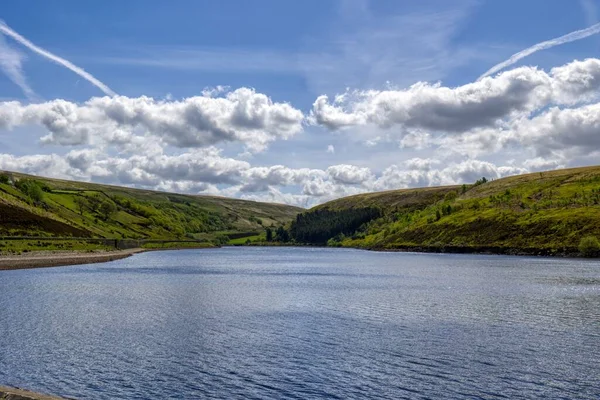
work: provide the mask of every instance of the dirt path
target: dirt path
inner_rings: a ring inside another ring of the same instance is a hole
[[[125,258],[137,253],[145,251],[144,249],[131,249],[114,251],[84,252],[39,252],[13,256],[0,256],[0,270],[26,269],[31,268],[53,267],[60,266],[83,264],[107,262]]]

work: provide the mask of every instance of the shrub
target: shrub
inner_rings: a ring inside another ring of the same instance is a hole
[[[586,257],[592,257],[600,255],[600,241],[594,236],[587,236],[582,238],[579,244],[578,248],[581,254]]]
[[[450,191],[445,195],[444,200],[445,202],[449,202],[454,200],[456,199],[458,195],[456,191]]]
[[[230,239],[229,238],[227,235],[222,234],[217,234],[213,240],[213,243],[219,246],[228,244]]]
[[[37,181],[30,179],[20,179],[16,184],[17,188],[26,195],[34,202],[41,202],[43,199],[43,191],[42,186]]]
[[[10,182],[10,177],[6,174],[0,174],[0,183],[3,184],[9,184]]]

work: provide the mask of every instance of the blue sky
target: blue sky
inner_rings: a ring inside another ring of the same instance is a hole
[[[484,174],[496,177],[539,169],[598,163],[593,121],[585,120],[573,128],[573,116],[596,104],[595,63],[573,64],[575,60],[595,59],[600,48],[599,34],[534,53],[506,69],[502,79],[491,76],[491,83],[468,89],[485,71],[526,47],[598,24],[599,0],[511,1],[476,0],[370,1],[184,1],[170,2],[147,0],[89,2],[75,1],[45,2],[24,0],[1,2],[0,17],[8,27],[41,48],[81,67],[119,94],[108,103],[88,103],[106,94],[82,77],[40,55],[5,34],[0,49],[4,74],[0,74],[0,151],[0,167],[46,175],[187,192],[217,194],[309,205],[347,194],[409,186],[460,183]],[[492,101],[484,97],[477,115],[467,114],[474,99],[523,79],[523,74],[506,75],[525,67],[527,78],[545,81],[518,95],[532,98],[496,112],[497,103],[515,99],[515,93],[508,91]],[[447,126],[414,117],[429,106],[442,120],[463,106],[460,116],[476,122]],[[575,140],[550,130],[547,113],[555,106],[566,126],[583,131]],[[108,112],[118,104],[120,112],[135,110],[136,116],[127,121]],[[29,95],[15,81],[14,67],[34,93]],[[232,109],[242,103],[247,114],[242,122]],[[142,111],[138,99],[149,97],[155,102]],[[319,110],[313,105],[323,96],[328,96]],[[552,75],[552,68],[564,66],[561,75]],[[419,82],[429,85],[424,89],[409,89]],[[564,81],[578,90],[576,100]]]

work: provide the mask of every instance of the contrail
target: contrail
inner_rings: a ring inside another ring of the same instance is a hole
[[[110,96],[114,96],[117,94],[103,83],[87,72],[83,69],[66,60],[43,49],[37,46],[10,28],[2,21],[0,21],[0,32],[12,38],[34,52],[50,60],[67,68],[88,81]]]
[[[22,55],[17,51],[11,48],[6,42],[3,36],[0,34],[0,67],[11,80],[22,89],[23,93],[31,100],[37,99],[37,96],[33,90],[29,85],[25,76],[22,70]]]
[[[572,32],[563,36],[536,44],[513,55],[507,60],[494,66],[478,78],[478,81],[485,77],[493,74],[503,69],[536,52],[567,43],[579,40],[600,33],[600,22],[587,28]]]

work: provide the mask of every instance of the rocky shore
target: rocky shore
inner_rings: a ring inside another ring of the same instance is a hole
[[[137,253],[145,251],[144,249],[133,249],[110,251],[86,252],[38,252],[7,256],[0,256],[0,270],[26,269],[31,268],[53,267],[82,264],[97,263],[107,262],[125,258]]]
[[[63,398],[41,394],[28,391],[16,388],[12,388],[8,387],[0,386],[0,400],[66,400]]]

